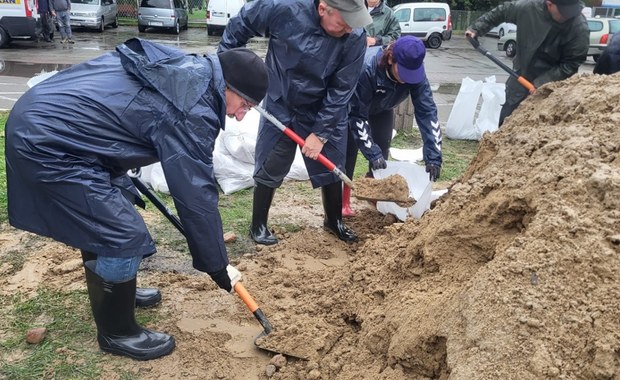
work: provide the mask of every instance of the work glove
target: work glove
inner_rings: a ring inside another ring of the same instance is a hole
[[[372,170],[385,169],[387,166],[387,164],[384,158],[383,157],[379,157],[381,158],[372,161],[371,164],[371,168]]]
[[[436,165],[430,164],[426,164],[426,172],[429,173],[429,180],[433,182],[438,181],[436,180],[440,177],[440,173],[441,167]]]
[[[208,273],[213,280],[220,288],[225,290],[230,293],[233,293],[233,290],[236,283],[241,280],[242,275],[234,266],[228,265],[227,267],[217,272],[212,273]]]

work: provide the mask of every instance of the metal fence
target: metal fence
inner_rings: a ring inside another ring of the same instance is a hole
[[[466,11],[452,10],[451,13],[453,28],[453,30],[462,31],[466,30],[476,19],[485,13],[485,11]]]

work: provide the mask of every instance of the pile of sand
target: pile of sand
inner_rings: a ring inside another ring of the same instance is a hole
[[[610,77],[594,76],[577,77],[542,88],[539,95],[528,98],[497,133],[484,138],[478,155],[463,177],[431,212],[418,221],[388,226],[358,249],[347,266],[311,273],[302,269],[288,275],[297,292],[292,303],[278,314],[292,315],[290,322],[298,327],[330,323],[331,330],[320,329],[326,343],[312,363],[298,362],[291,370],[276,374],[273,378],[374,379],[522,379],[565,378],[610,379],[620,377],[620,75]],[[312,339],[299,333],[300,342]],[[279,253],[291,249],[283,245]]]

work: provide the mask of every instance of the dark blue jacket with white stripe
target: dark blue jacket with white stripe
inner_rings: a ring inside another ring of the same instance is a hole
[[[356,90],[350,101],[349,122],[352,129],[358,123],[365,123],[369,116],[395,107],[410,95],[413,103],[415,116],[423,141],[423,157],[426,164],[441,166],[442,162],[441,144],[442,138],[437,113],[437,108],[432,96],[430,85],[427,79],[416,85],[398,83],[390,79],[384,69],[379,69],[378,64],[384,51],[381,47],[372,47],[367,50],[363,69],[357,84]],[[371,162],[381,157],[381,152],[376,145],[365,141],[360,141],[358,133],[353,133],[364,156]]]

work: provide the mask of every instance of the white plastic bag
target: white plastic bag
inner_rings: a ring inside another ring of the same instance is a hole
[[[482,89],[483,81],[475,81],[466,76],[462,81],[461,86],[454,103],[446,125],[446,137],[453,139],[478,140],[477,133],[474,124],[474,118]]]
[[[478,116],[475,123],[477,134],[477,139],[480,139],[485,132],[493,132],[497,130],[499,126],[499,119],[502,105],[505,101],[505,84],[496,82],[495,76],[490,76],[492,77],[485,78],[485,82],[483,83],[481,92],[482,102]]]

